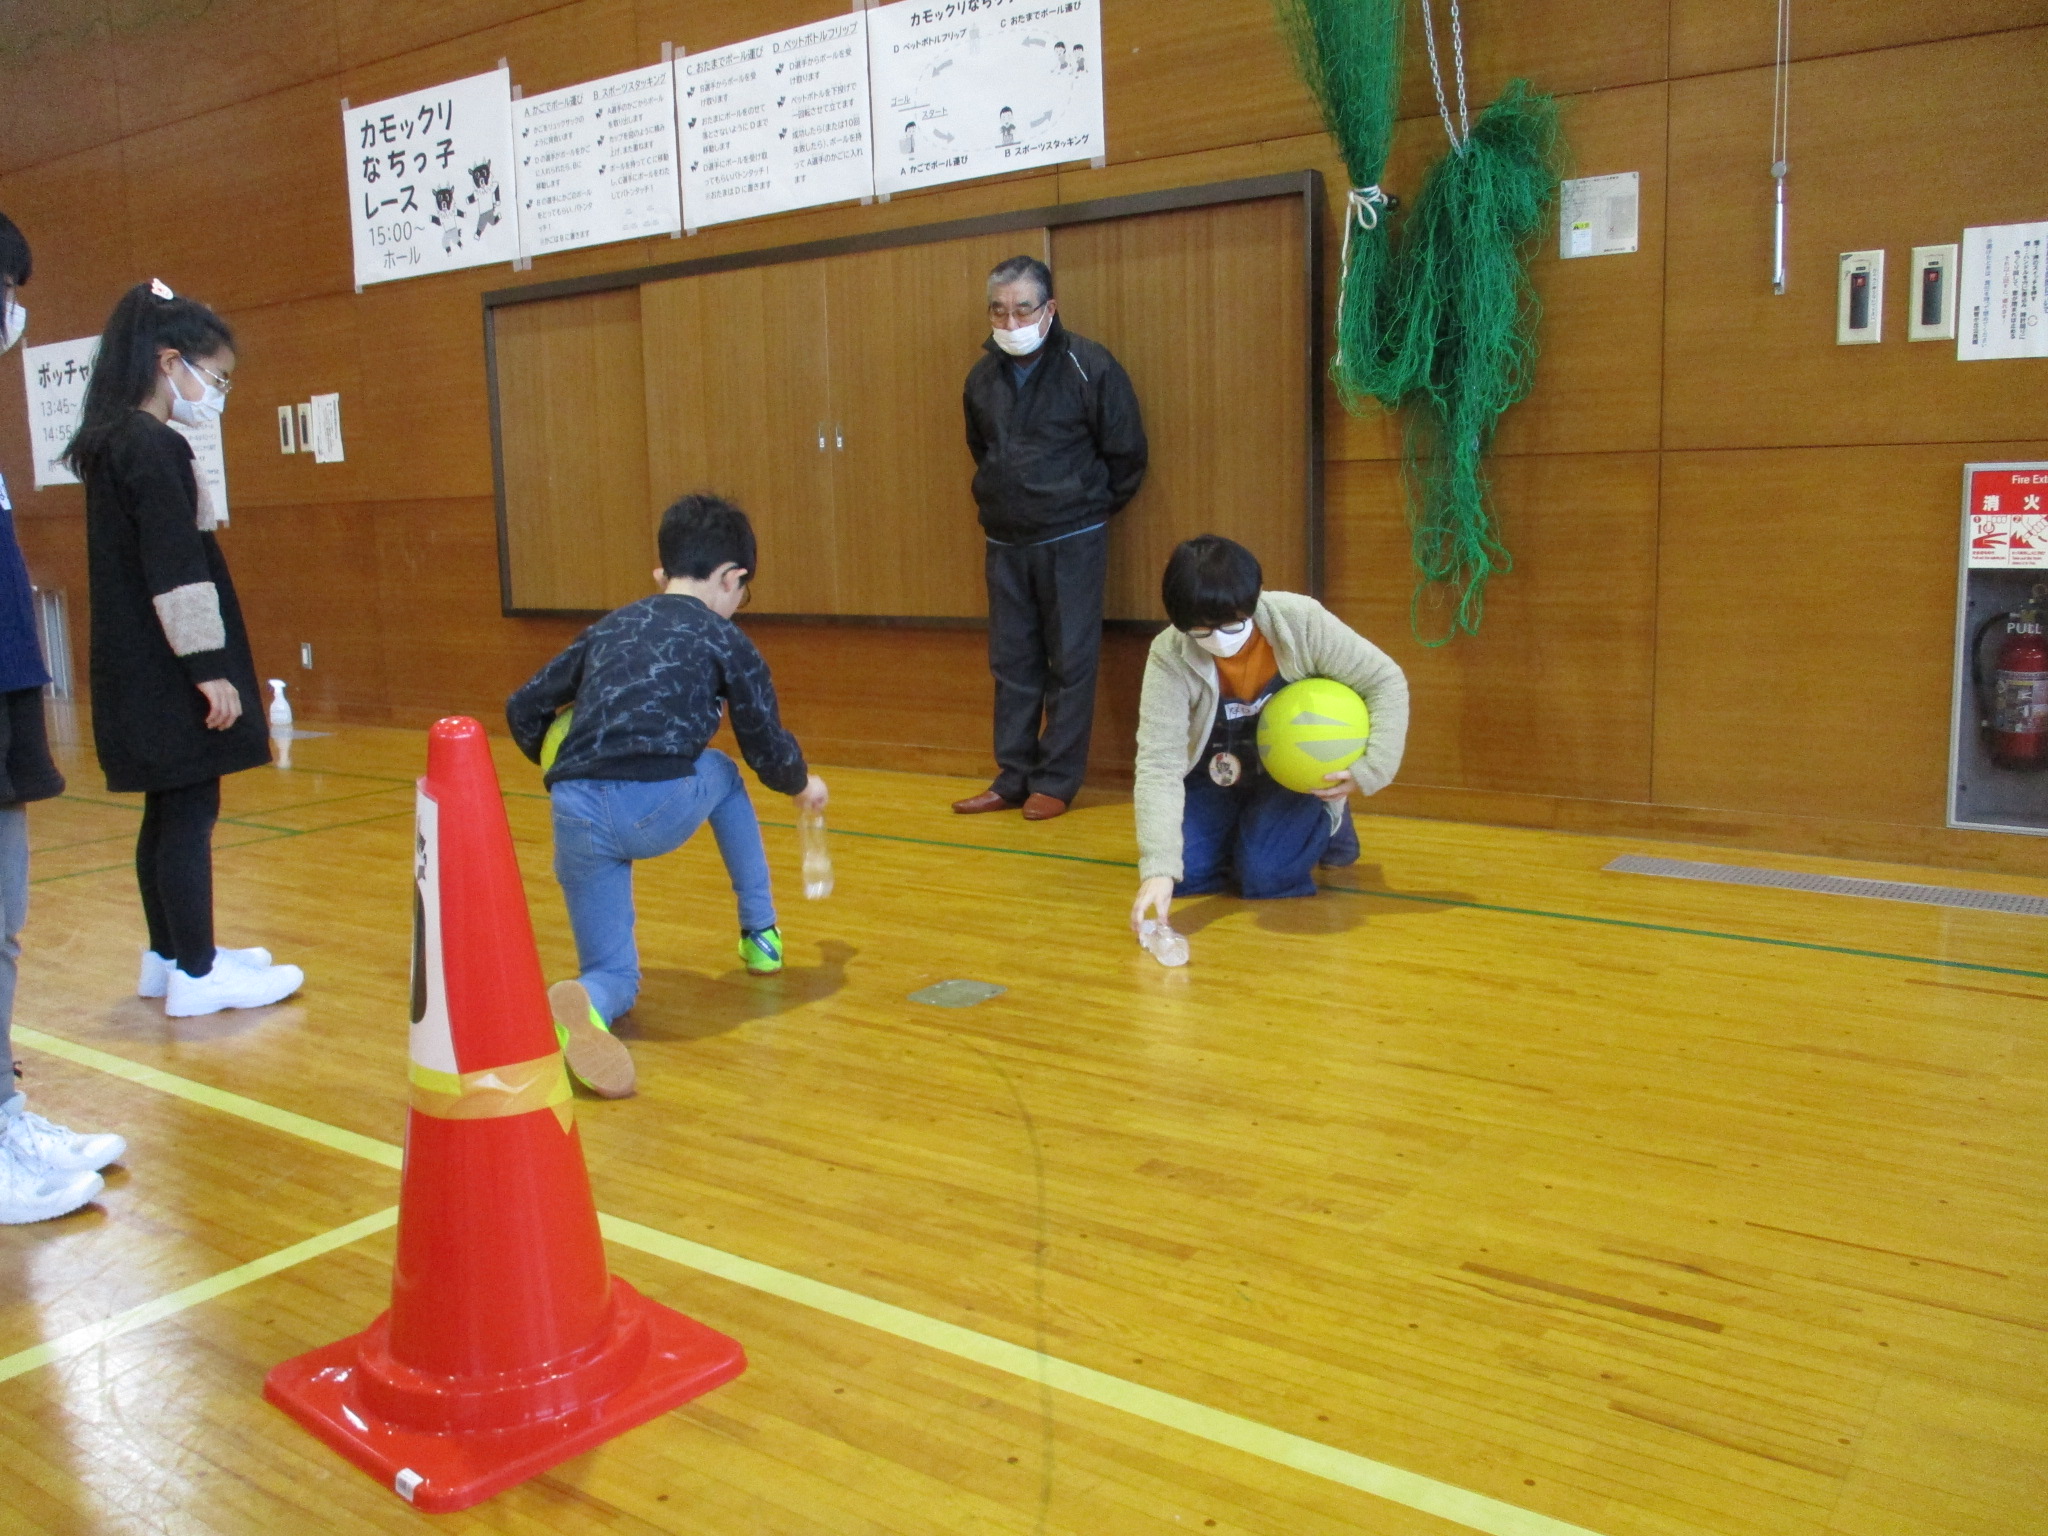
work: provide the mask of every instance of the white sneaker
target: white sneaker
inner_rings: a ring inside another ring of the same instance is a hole
[[[23,1093],[18,1091],[0,1104],[0,1148],[25,1166],[52,1174],[95,1172],[121,1159],[127,1148],[123,1137],[110,1133],[80,1135],[27,1110]]]
[[[160,998],[166,996],[170,972],[175,968],[172,960],[145,948],[142,954],[136,995],[145,998]],[[265,969],[273,963],[271,953],[266,949],[258,947],[234,949],[216,947],[215,964],[226,963],[249,969]]]
[[[67,1214],[89,1203],[105,1186],[100,1174],[90,1171],[68,1172],[47,1171],[25,1164],[10,1151],[0,1147],[0,1224],[22,1224],[42,1221]]]
[[[193,978],[174,966],[169,975],[165,1013],[172,1017],[190,1017],[208,1015],[225,1009],[265,1007],[278,1002],[300,990],[304,980],[303,971],[294,965],[273,965],[260,969],[247,969],[234,964],[217,965],[204,977]]]

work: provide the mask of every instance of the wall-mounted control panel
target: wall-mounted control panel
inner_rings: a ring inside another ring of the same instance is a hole
[[[1959,246],[1954,244],[1915,247],[1912,252],[1910,304],[1908,340],[1953,340],[1956,334],[1958,263]]]
[[[1881,341],[1885,252],[1879,249],[1842,253],[1839,264],[1837,326],[1837,340],[1840,345],[1873,344]]]

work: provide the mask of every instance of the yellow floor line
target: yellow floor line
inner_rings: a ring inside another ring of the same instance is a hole
[[[0,1360],[0,1383],[42,1366],[89,1351],[106,1342],[394,1226],[398,1209],[393,1206],[126,1310],[102,1321],[85,1325]]]
[[[601,1230],[608,1240],[725,1280],[1088,1400],[1124,1413],[1495,1536],[1597,1536],[1587,1529],[1021,1346],[613,1216],[600,1215]],[[402,1164],[401,1148],[31,1029],[15,1027],[13,1037],[18,1044],[395,1169]],[[0,1381],[318,1255],[395,1222],[395,1208],[284,1251],[0,1361]]]
[[[12,1031],[13,1041],[53,1056],[316,1143],[331,1150],[350,1154],[396,1169],[402,1166],[402,1149],[397,1146],[128,1060],[123,1057],[17,1025]]]

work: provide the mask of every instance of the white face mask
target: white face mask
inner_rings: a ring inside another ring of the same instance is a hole
[[[18,342],[25,333],[28,319],[28,311],[10,298],[0,316],[0,352],[5,352]]]
[[[201,382],[203,393],[199,399],[188,399],[173,389],[171,412],[173,419],[188,427],[203,428],[217,422],[225,407],[227,394],[182,356],[179,362]]]
[[[1250,620],[1239,620],[1235,624],[1214,628],[1206,635],[1190,636],[1200,648],[1217,657],[1228,658],[1237,654],[1249,641],[1254,631]]]
[[[1039,327],[1039,321],[1016,329],[992,328],[992,337],[998,347],[1009,356],[1016,357],[1026,356],[1038,350],[1043,342],[1044,336]]]

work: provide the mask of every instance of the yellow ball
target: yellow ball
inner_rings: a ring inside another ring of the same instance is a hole
[[[1370,730],[1369,712],[1363,700],[1352,689],[1330,678],[1310,677],[1286,685],[1274,694],[1261,713],[1257,741],[1261,761],[1270,777],[1286,788],[1303,793],[1330,788],[1325,775],[1348,768],[1364,754]]]
[[[573,708],[563,708],[550,725],[544,737],[540,753],[540,765],[544,773],[551,770],[556,760],[560,747],[570,728],[573,717]]]

